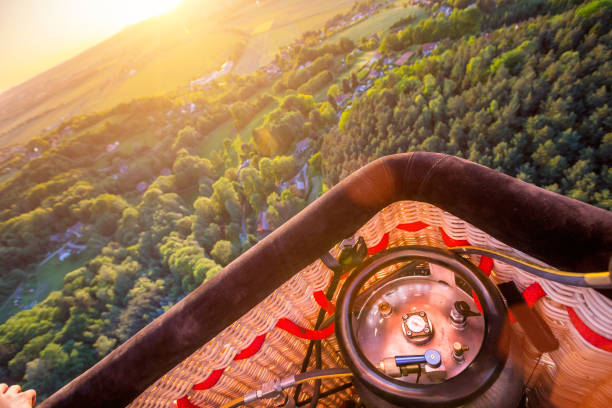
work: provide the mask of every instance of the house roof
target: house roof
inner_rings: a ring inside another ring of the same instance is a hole
[[[406,52],[396,60],[395,64],[398,65],[402,65],[408,61],[414,54],[414,52],[412,51],[408,51]]]
[[[137,191],[141,192],[141,193],[145,191],[148,187],[148,183],[144,182],[146,181],[142,181],[138,183],[136,187]]]
[[[423,51],[429,51],[433,50],[437,47],[437,43],[433,42],[429,43],[424,43],[422,46]]]

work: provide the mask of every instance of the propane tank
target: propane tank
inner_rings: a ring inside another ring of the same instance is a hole
[[[340,295],[336,318],[336,333],[341,350],[354,375],[354,384],[362,402],[368,407],[430,406],[516,407],[520,402],[523,387],[522,372],[516,365],[516,351],[507,320],[507,312],[500,293],[487,277],[469,262],[447,251],[421,247],[403,247],[389,250],[371,258],[350,276]]]

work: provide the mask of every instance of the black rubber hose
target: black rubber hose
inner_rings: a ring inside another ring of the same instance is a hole
[[[601,272],[579,273],[555,270],[532,263],[492,249],[468,246],[450,247],[449,250],[461,254],[473,254],[490,257],[523,270],[539,277],[545,279],[566,285],[585,287],[590,287],[596,289],[612,289],[612,282],[609,271]]]
[[[329,396],[345,390],[350,388],[353,386],[352,382],[349,382],[328,390],[321,393],[319,399],[323,399]],[[307,405],[311,402],[312,398],[308,398],[303,401],[295,404],[299,407]]]
[[[330,368],[328,369],[317,369],[295,375],[295,380],[297,384],[307,381],[311,379],[324,378],[331,378],[336,377],[349,376],[353,374],[349,368]]]
[[[320,258],[329,269],[333,271],[333,275],[332,280],[326,292],[326,297],[329,299],[333,297],[343,271],[342,267],[334,257],[328,251]],[[308,346],[308,348],[300,370],[303,374],[307,370],[314,347],[314,341],[311,340]],[[323,308],[319,312],[315,326],[315,330],[319,330],[322,324],[323,324],[326,312]],[[298,384],[294,393],[294,401],[298,402],[302,389],[302,385]]]
[[[320,397],[321,387],[321,379],[317,379],[315,382],[313,395],[311,405],[310,403],[310,408],[316,408],[318,401]],[[322,361],[321,340],[315,342],[316,369],[322,369]]]

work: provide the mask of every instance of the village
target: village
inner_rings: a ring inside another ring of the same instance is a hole
[[[383,33],[373,32],[362,38],[353,51],[336,59],[342,69],[350,69],[357,77],[348,77],[348,71],[335,80],[337,90],[332,97],[324,92],[315,96],[320,101],[328,100],[333,103],[338,119],[351,108],[353,100],[368,92],[378,80],[386,75],[392,69],[417,62],[435,52],[439,46],[439,42],[424,43],[399,52],[381,52],[380,47]],[[289,64],[295,51],[308,45],[321,45],[343,35],[347,30],[356,29],[373,17],[382,12],[393,3],[382,1],[352,13],[337,16],[332,23],[318,30],[311,32],[279,50],[273,61],[258,68],[258,72],[267,75],[271,84],[293,67]],[[172,176],[172,170],[166,167],[161,169],[158,174],[149,174],[143,178],[130,160],[126,160],[126,153],[132,151],[144,156],[157,154],[160,145],[154,142],[149,146],[140,146],[138,142],[118,139],[108,144],[94,161],[108,163],[96,169],[97,173],[118,183],[129,178],[141,177],[134,182],[134,194],[143,195],[157,176]],[[310,137],[297,142],[293,155],[296,161],[301,163],[297,172],[292,178],[283,181],[277,185],[277,193],[290,189],[305,199],[310,195],[313,186],[308,174],[308,160],[312,154]],[[51,236],[50,245],[55,249],[47,253],[38,266],[42,266],[54,258],[59,264],[87,249],[86,245],[75,243],[81,236],[84,225],[80,221],[62,233]],[[42,153],[37,145],[29,144],[0,149],[0,178],[10,177],[23,163],[40,158]],[[165,124],[157,129],[155,135],[159,138],[166,134],[176,120],[181,117],[187,118],[208,113],[195,101],[187,99],[166,112]],[[235,67],[235,61],[227,60],[217,69],[191,81],[188,86],[192,93],[210,90],[212,86],[219,86]],[[264,208],[257,216],[257,238],[261,239],[272,231]],[[69,124],[61,128],[49,141],[51,149],[75,133]],[[411,0],[407,4],[413,7],[428,7],[432,4],[427,0]],[[450,16],[454,9],[443,4],[434,15]],[[247,239],[244,208],[240,238],[244,243]],[[297,71],[308,69],[314,61],[309,60],[293,68]],[[30,307],[34,304],[21,305],[21,296],[17,294],[12,300],[14,306]],[[390,31],[398,34],[401,26]],[[19,157],[18,161],[12,160],[13,166],[8,158]],[[247,159],[238,170],[249,164]],[[353,86],[345,85],[349,78]]]

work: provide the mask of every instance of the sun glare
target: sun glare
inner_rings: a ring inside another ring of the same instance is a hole
[[[126,25],[134,24],[152,17],[163,14],[177,7],[183,0],[120,0],[116,1],[114,0],[108,3],[115,3],[118,7],[113,7],[109,5],[108,10],[113,13],[117,20],[121,21]]]

